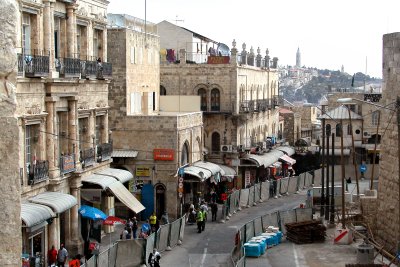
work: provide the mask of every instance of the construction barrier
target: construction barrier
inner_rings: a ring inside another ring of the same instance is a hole
[[[260,189],[261,194],[260,199],[263,201],[267,201],[265,200],[269,199],[270,186],[270,182],[268,181],[264,182],[262,182],[261,185],[261,191]]]
[[[297,208],[299,209],[295,209],[296,215],[296,221],[299,222],[311,220],[313,219],[312,210],[311,208]]]
[[[251,221],[246,224],[245,225],[245,239],[244,241],[246,242],[253,237],[254,237],[255,233],[254,232],[254,223],[255,222]]]
[[[247,207],[247,206],[249,203],[249,189],[241,189],[240,192],[240,207]]]
[[[297,191],[300,191],[306,188],[305,181],[305,176],[299,176],[298,179],[299,180],[298,185]]]
[[[297,192],[298,190],[298,185],[299,177],[295,176],[294,177],[290,177],[289,179],[288,190],[287,192],[292,194]]]
[[[277,212],[266,214],[262,216],[262,221],[263,229],[265,229],[269,226],[272,226],[279,227],[279,224],[278,213]]]
[[[262,217],[261,216],[254,219],[254,229],[255,235],[257,235],[265,231],[263,231]]]
[[[259,184],[255,184],[254,189],[254,201],[256,202],[260,202],[261,198],[261,183],[257,183]]]
[[[249,188],[249,193],[248,202],[248,206],[251,206],[249,207],[253,206],[254,202],[254,186],[253,186]]]
[[[284,235],[285,233],[286,235],[286,231],[285,224],[290,223],[296,222],[296,214],[295,210],[289,210],[285,211],[279,211],[280,229]]]
[[[121,240],[117,242],[117,247],[116,266],[138,266],[144,263],[143,255],[145,255],[145,247],[146,239],[132,239],[130,240]],[[102,265],[96,264],[98,265],[96,266],[104,266]]]
[[[281,187],[281,179],[278,179],[277,182],[276,195],[280,195]]]
[[[285,178],[281,178],[280,181],[280,190],[278,192],[282,195],[286,194],[288,191],[289,177]]]
[[[158,230],[156,234],[156,244],[157,250],[161,252],[166,250],[168,246],[168,240],[170,229],[170,225],[168,224],[166,225],[162,225]]]

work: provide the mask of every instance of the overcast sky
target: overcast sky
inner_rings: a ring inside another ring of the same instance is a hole
[[[177,25],[184,27],[219,42],[232,46],[232,40],[236,39],[239,52],[244,41],[247,45],[247,51],[252,45],[255,50],[260,47],[263,57],[268,47],[271,57],[279,57],[279,65],[295,65],[296,53],[298,46],[300,48],[302,65],[324,69],[340,70],[342,64],[347,73],[362,72],[374,77],[382,77],[382,36],[387,33],[400,32],[400,0],[337,0],[333,1],[321,0],[249,0],[245,1],[229,0],[109,0],[108,13],[127,14],[143,19],[145,18],[145,1],[147,6],[147,20],[156,23],[166,20],[174,23],[178,19]]]

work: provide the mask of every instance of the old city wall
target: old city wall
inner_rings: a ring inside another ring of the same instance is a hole
[[[378,195],[377,223],[376,236],[389,248],[396,248],[400,239],[399,202],[400,198],[399,185],[400,181],[399,176],[399,166],[398,162],[399,158],[398,141],[398,127],[395,119],[396,113],[389,124],[392,113],[387,110],[381,110],[384,114],[382,124],[388,127],[385,136],[382,140],[382,158],[380,164],[380,171]],[[396,97],[400,96],[400,32],[383,35],[383,106],[396,101]]]
[[[19,133],[16,115],[16,79],[17,57],[15,53],[17,38],[17,32],[16,25],[18,25],[19,15],[17,4],[14,0],[3,0],[0,6],[0,23],[2,26],[2,34],[0,40],[0,79],[0,147],[0,158],[2,159],[0,165],[0,194],[1,196],[0,205],[3,209],[0,221],[2,226],[0,229],[0,266],[16,266],[20,265],[21,249],[22,245],[21,240],[21,235],[20,182],[18,161],[19,149],[18,141],[19,137]]]

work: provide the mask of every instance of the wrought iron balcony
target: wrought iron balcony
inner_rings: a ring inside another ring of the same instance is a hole
[[[18,76],[23,76],[24,63],[23,56],[23,55],[19,53],[17,54],[18,66]]]
[[[75,155],[73,154],[71,155],[64,155],[60,157],[60,170],[61,174],[65,174],[73,172],[76,170]]]
[[[283,97],[279,95],[275,95],[274,97],[273,95],[272,103],[272,107],[283,106]]]
[[[81,61],[81,72],[82,78],[91,79],[108,79],[112,77],[112,64],[107,62],[87,61],[89,60],[85,61]]]
[[[79,78],[81,74],[81,68],[80,59],[76,58],[57,58],[55,61],[56,69],[58,72],[66,78]]]
[[[49,56],[27,55],[23,55],[23,69],[25,73],[25,77],[33,78],[38,77],[47,77],[49,74]]]
[[[97,148],[97,152],[98,162],[106,161],[107,160],[111,159],[112,149],[113,151],[112,143],[103,143],[105,144],[98,145]]]
[[[370,93],[368,94],[364,94],[364,101],[372,102],[376,103],[380,101],[382,97],[382,94],[380,93]]]
[[[240,112],[252,112],[254,111],[256,106],[254,101],[252,100],[243,100],[245,101],[241,101],[240,106]]]
[[[85,168],[94,165],[95,161],[95,149],[93,148],[88,148],[90,149],[81,150],[80,153],[80,162],[82,163],[82,167]]]
[[[28,183],[29,185],[33,185],[43,181],[47,180],[49,176],[49,162],[46,160],[42,161],[38,160],[34,163],[28,166],[27,170],[28,176]]]

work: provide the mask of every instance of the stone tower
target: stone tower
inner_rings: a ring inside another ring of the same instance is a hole
[[[0,203],[0,207],[3,212],[0,221],[1,226],[0,231],[0,266],[21,266],[21,224],[20,183],[19,168],[18,164],[19,146],[18,142],[19,138],[19,132],[16,115],[16,80],[17,56],[15,50],[17,43],[17,26],[19,22],[19,12],[17,4],[14,0],[2,0],[0,7],[0,23],[2,27],[0,38],[0,79],[0,159],[0,192],[1,198]]]
[[[296,67],[299,67],[297,68],[301,67],[301,54],[299,48],[300,47],[298,47],[296,55]]]
[[[384,109],[380,109],[383,114],[381,124],[387,126],[388,134],[382,140],[382,159],[379,165],[380,169],[379,186],[378,190],[377,223],[378,228],[376,234],[378,238],[383,244],[387,244],[387,248],[395,248],[399,245],[400,239],[400,210],[399,206],[400,200],[400,196],[399,155],[399,139],[398,137],[400,124],[398,107],[395,102],[399,102],[400,90],[400,77],[399,73],[400,69],[400,33],[392,33],[383,35],[383,105],[389,105],[388,107],[397,111],[391,111]],[[397,117],[397,122],[394,118],[390,121],[391,116]],[[395,253],[395,249],[391,252]]]

